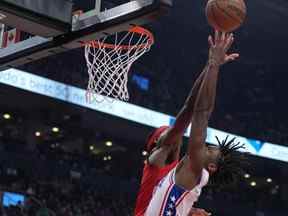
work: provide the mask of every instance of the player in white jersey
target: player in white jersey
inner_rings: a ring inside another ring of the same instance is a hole
[[[244,147],[238,143],[234,144],[235,138],[229,141],[226,139],[221,143],[218,138],[219,146],[208,146],[205,144],[208,121],[214,108],[216,92],[217,80],[220,66],[237,58],[239,54],[235,53],[228,55],[226,53],[231,46],[234,40],[233,34],[223,33],[216,31],[213,39],[210,35],[208,40],[210,45],[208,62],[203,72],[204,76],[197,95],[193,111],[191,131],[187,153],[173,170],[161,180],[159,184],[155,187],[153,196],[145,213],[145,216],[186,216],[190,215],[205,216],[210,214],[204,211],[196,213],[193,212],[193,204],[197,201],[202,189],[208,182],[213,184],[222,185],[233,183],[242,173],[241,166],[246,162],[244,155],[237,151]]]
[[[176,216],[188,215],[191,210],[193,203],[197,201],[200,194],[203,186],[205,186],[208,182],[209,176],[208,172],[204,169],[203,170],[201,179],[198,185],[192,190],[186,190],[180,186],[175,183],[175,173],[176,169],[173,169],[166,177],[162,179],[162,180],[155,189],[156,190],[151,202],[152,203],[148,208],[145,215],[150,216],[154,215]]]

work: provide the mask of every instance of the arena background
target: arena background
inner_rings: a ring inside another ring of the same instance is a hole
[[[173,124],[173,118],[181,107],[192,85],[207,60],[207,37],[211,30],[207,25],[204,14],[205,1],[176,1],[169,15],[152,24],[145,26],[154,33],[156,42],[151,51],[136,62],[129,73],[129,91],[131,95],[129,104],[119,102],[90,105],[85,102],[83,94],[88,80],[83,49],[70,51],[21,66],[16,69],[8,69],[0,73],[0,125],[0,180],[2,195],[1,207],[2,215],[29,215],[89,216],[132,215],[134,205],[145,157],[144,146],[145,138],[152,129],[163,124]],[[283,0],[266,1],[260,0],[247,1],[248,17],[244,26],[235,33],[236,42],[233,50],[239,51],[241,55],[239,61],[225,66],[221,70],[216,107],[209,125],[208,142],[215,142],[214,135],[225,136],[227,133],[237,135],[252,153],[250,157],[251,165],[237,187],[221,190],[217,188],[206,188],[197,206],[209,210],[213,215],[282,216],[287,215],[288,189],[288,143],[288,127],[286,94],[287,90],[287,29],[288,3]],[[84,4],[79,0],[75,2],[74,10],[91,8],[92,1],[88,1]],[[31,35],[21,33],[22,40]]]

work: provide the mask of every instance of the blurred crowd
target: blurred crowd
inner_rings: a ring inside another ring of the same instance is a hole
[[[97,215],[102,216],[132,215],[133,202],[134,196],[127,192],[133,187],[130,188],[118,178],[115,172],[113,177],[108,176],[112,172],[108,165],[100,163],[98,159],[89,158],[53,150],[49,152],[24,152],[20,153],[6,152],[1,152],[1,171],[0,188],[1,192],[10,192],[25,195],[25,202],[12,206],[2,206],[1,215],[6,216],[78,216],[93,216]]]
[[[285,114],[285,106],[283,106],[283,101],[284,93],[280,86],[286,86],[281,68],[278,72],[278,77],[273,76],[271,67],[266,66],[263,64],[248,64],[244,62],[238,62],[237,67],[229,65],[221,70],[225,76],[220,76],[216,107],[210,122],[210,126],[222,130],[247,137],[284,145],[286,145],[287,141],[288,128],[287,124],[288,120]],[[159,56],[155,59],[148,55],[143,60],[141,59],[132,66],[128,85],[130,94],[130,98],[129,102],[154,110],[175,116],[183,104],[197,76],[201,71],[205,63],[206,53],[194,58],[191,68],[182,68],[186,66],[180,64],[178,69],[168,66],[172,62],[163,63],[164,60]],[[20,67],[21,69],[55,80],[82,88],[86,88],[88,81],[88,77],[84,55],[84,51],[81,49],[75,51],[57,55],[26,65]],[[132,79],[133,74],[137,74],[149,80],[149,86],[148,90],[141,89]],[[182,74],[177,70],[186,70]],[[153,61],[159,61],[153,65]],[[187,73],[191,70],[193,73]]]
[[[25,202],[16,206],[2,208],[2,215],[9,216],[27,215],[46,216],[50,215],[69,216],[128,216],[132,214],[143,163],[143,158],[133,152],[125,152],[118,155],[113,155],[112,161],[103,161],[103,155],[98,158],[68,154],[61,150],[39,147],[35,152],[23,153],[19,152],[23,145],[15,145],[15,149],[9,142],[8,148],[18,152],[17,156],[13,153],[1,152],[1,181],[2,191],[12,191],[25,194],[28,198]],[[286,95],[281,86],[286,86],[286,81],[283,68],[279,67],[246,61],[244,56],[236,65],[225,66],[221,72],[216,107],[210,123],[211,127],[247,137],[280,144],[287,145],[288,135],[286,108],[283,99]],[[207,57],[207,50],[197,49],[187,46],[170,47],[171,41],[165,47],[162,39],[162,45],[156,45],[151,55],[147,55],[135,63],[131,69],[129,82],[130,102],[154,110],[175,116],[180,109],[194,82],[204,65]],[[288,188],[286,177],[278,173],[281,182],[268,185],[264,182],[261,187],[251,188],[248,180],[244,180],[236,187],[223,190],[212,188],[206,189],[197,205],[210,211],[217,216],[283,216],[287,214]],[[88,81],[83,49],[53,56],[19,67],[23,70],[58,81],[82,88],[86,88]],[[130,77],[134,74],[141,75],[149,80],[149,90],[142,90]],[[12,167],[18,171],[11,179],[11,171],[6,181],[3,180],[3,173]],[[165,52],[164,47],[179,51],[175,57],[170,51]],[[156,23],[157,34],[161,35],[161,28]],[[277,69],[277,76],[271,72]],[[188,52],[190,58],[185,58]],[[40,175],[34,175],[36,171]]]
[[[74,183],[70,181],[55,181],[39,182],[35,181],[30,185],[26,185],[21,181],[15,183],[10,187],[6,188],[8,189],[21,194],[25,194],[26,199],[24,203],[18,203],[16,206],[2,207],[2,216],[35,216],[47,216],[51,215],[64,216],[93,216],[97,215],[101,216],[132,215],[131,203],[128,203],[129,197],[122,194],[113,193],[113,196],[110,191],[105,191],[98,187],[92,187],[88,185],[83,185],[78,183]],[[1,189],[5,191],[5,186]]]
[[[1,152],[1,171],[0,188],[2,192],[8,191],[23,194],[27,197],[24,203],[19,203],[15,206],[6,207],[2,207],[2,216],[48,216],[52,215],[67,216],[127,216],[132,215],[135,200],[139,184],[140,176],[134,173],[141,173],[142,165],[139,164],[140,158],[136,161],[131,160],[128,154],[122,154],[121,158],[113,157],[113,161],[108,164],[101,164],[96,158],[88,160],[78,156],[64,153],[56,153],[57,157],[52,157],[51,152],[46,154],[42,152],[40,159],[37,152],[23,153],[21,155],[10,152]],[[284,216],[287,208],[284,204],[288,201],[287,192],[287,183],[285,191],[285,180],[278,185],[272,184],[268,184],[253,188],[242,178],[238,186],[225,189],[213,188],[209,187],[204,190],[200,200],[197,204],[198,207],[204,208],[216,215],[227,216],[233,215],[238,216]],[[114,172],[117,170],[129,170],[131,176]],[[129,163],[123,163],[120,161],[129,161]]]

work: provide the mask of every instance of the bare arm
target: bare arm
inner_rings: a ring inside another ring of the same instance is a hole
[[[176,141],[182,138],[186,129],[189,125],[192,117],[194,104],[196,99],[197,93],[198,92],[206,72],[207,68],[204,69],[198,78],[195,82],[193,87],[190,92],[181,110],[177,115],[176,119],[175,124],[164,132],[162,134],[159,139],[157,145],[160,147],[152,153],[148,158],[148,164],[155,165],[160,167],[165,166],[166,159],[167,159],[169,154],[174,150],[173,160],[177,160],[179,157],[179,153],[176,149],[180,143]]]
[[[226,51],[229,49],[233,42],[233,34],[224,34],[220,35],[217,31],[215,34],[215,45],[211,36],[209,36],[210,51],[209,52],[209,61],[196,81],[185,102],[183,107],[177,115],[175,123],[173,127],[169,129],[165,136],[162,137],[161,141],[161,145],[166,145],[174,142],[176,138],[183,135],[186,129],[189,125],[194,112],[196,111],[209,110],[210,114],[212,113],[215,101],[217,79],[220,65],[232,60],[238,57],[238,54],[226,55]],[[196,104],[196,99],[197,101],[197,107]]]
[[[183,106],[177,115],[176,118],[175,124],[171,127],[163,137],[161,137],[161,145],[163,146],[173,144],[175,141],[179,136],[183,136],[185,131],[189,125],[190,124],[193,113],[193,109],[195,104],[197,94],[203,81],[203,79],[206,73],[208,68],[206,66],[195,82],[193,87],[190,92]]]
[[[196,99],[197,94],[203,81],[204,76],[206,73],[208,68],[206,66],[195,82],[193,87],[190,92],[181,110],[177,115],[176,119],[175,124],[164,132],[163,132],[158,141],[159,148],[152,153],[148,158],[149,164],[160,166],[164,166],[167,158],[171,151],[174,151],[174,154],[172,160],[177,160],[179,157],[179,151],[175,150],[181,143],[177,141],[183,136],[186,129],[190,124],[193,113],[193,109]]]
[[[208,70],[205,76],[205,81],[202,83],[194,110],[194,114],[192,118],[192,124],[189,141],[188,149],[188,153],[191,162],[192,168],[196,171],[201,171],[203,167],[202,158],[202,153],[203,149],[206,138],[206,131],[208,126],[208,122],[214,107],[215,102],[217,82],[219,70],[219,66],[208,63]]]
[[[205,145],[206,136],[208,124],[209,119],[213,111],[215,102],[217,84],[219,69],[220,65],[233,60],[239,56],[238,54],[225,55],[227,51],[232,44],[234,39],[232,34],[224,34],[220,35],[216,30],[214,42],[210,35],[209,39],[210,49],[209,54],[208,69],[205,75],[197,96],[195,106],[193,110],[194,113],[192,119],[192,126],[189,140],[188,153],[191,164],[191,168],[196,172],[201,171],[204,165],[202,159],[203,152]]]

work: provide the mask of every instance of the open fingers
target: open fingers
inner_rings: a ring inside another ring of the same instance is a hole
[[[214,47],[215,46],[213,40],[212,36],[210,35],[209,34],[208,41],[210,47]]]
[[[192,211],[192,216],[209,216],[212,214],[208,212],[203,209],[202,209],[197,208]]]
[[[226,42],[224,46],[225,51],[228,51],[233,43],[234,41],[234,36],[232,33],[230,34],[229,35],[227,38]]]
[[[221,45],[224,45],[226,42],[227,37],[225,32],[221,32]]]
[[[211,216],[211,214],[210,213],[200,212],[196,212],[191,214],[193,215],[191,216]]]
[[[215,44],[218,44],[220,41],[220,34],[218,30],[215,30],[214,41],[215,39]]]
[[[215,45],[223,47],[225,47],[227,43],[230,39],[231,35],[230,37],[230,34],[224,32],[220,32],[217,30],[215,30]]]
[[[225,61],[226,62],[234,61],[235,59],[239,58],[240,55],[237,53],[232,53],[234,54],[229,54],[231,55],[226,56]]]
[[[206,216],[212,215],[203,209],[200,209],[200,211],[201,215]]]

